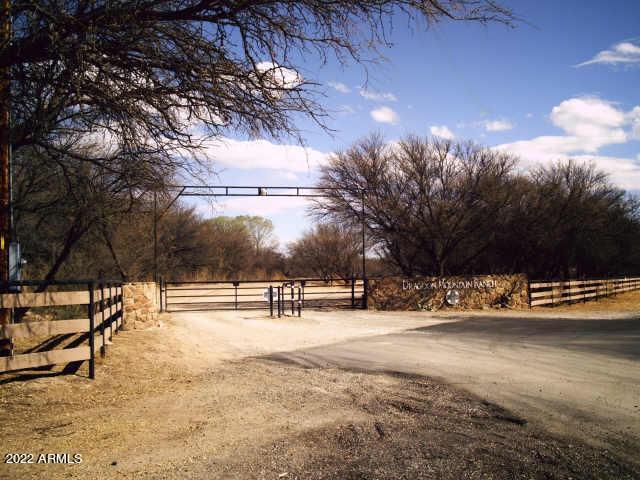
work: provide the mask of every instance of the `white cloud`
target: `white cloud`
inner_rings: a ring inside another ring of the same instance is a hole
[[[431,126],[430,128],[430,132],[432,135],[440,137],[449,140],[455,139],[455,135],[453,133],[447,126],[442,125],[440,126]]]
[[[303,210],[309,205],[309,200],[302,197],[269,197],[268,195],[264,197],[243,197],[227,199],[219,203],[219,209],[226,213],[233,213],[237,212],[242,214],[266,216],[281,213],[285,211],[293,209]]]
[[[511,122],[504,120],[492,120],[490,121],[485,121],[484,124],[486,131],[492,132],[499,131],[505,131],[513,129],[513,125]]]
[[[640,139],[640,106],[637,106],[627,114],[627,117],[632,126],[632,136],[636,139]]]
[[[370,111],[370,116],[377,122],[394,124],[398,122],[399,118],[397,113],[392,109],[388,107],[384,106]]]
[[[575,66],[580,67],[593,64],[606,64],[611,65],[626,64],[624,65],[640,64],[640,47],[631,41],[624,41],[614,45],[609,49],[601,51],[598,53],[591,59]]]
[[[640,189],[640,165],[629,159],[617,157],[586,155],[578,155],[571,157],[579,161],[592,162],[598,169],[609,173],[611,179],[617,186],[627,190]]]
[[[329,81],[328,84],[330,87],[341,93],[347,94],[351,91],[349,87],[343,83],[341,82]]]
[[[540,136],[530,140],[526,140],[503,144],[496,146],[497,149],[508,151],[520,157],[526,166],[530,166],[536,163],[548,163],[560,159],[568,158],[568,155],[572,153],[584,152],[584,146],[581,139],[576,137],[562,136]]]
[[[397,97],[393,93],[387,92],[378,92],[370,90],[363,88],[359,88],[359,94],[363,97],[369,100],[378,101],[397,101]]]
[[[533,117],[533,113],[527,112],[529,113],[526,113],[525,117],[527,118],[531,118]]]
[[[552,123],[570,135],[581,140],[584,144],[581,150],[591,153],[608,144],[624,143],[627,139],[627,135],[623,127],[628,121],[624,112],[620,110],[611,102],[594,97],[576,97],[562,102],[553,108],[550,115]]]
[[[267,75],[267,79],[273,84],[273,88],[294,88],[300,85],[303,81],[302,76],[295,70],[280,66],[270,61],[265,61],[257,64],[256,69],[261,73]]]
[[[207,142],[204,153],[215,164],[240,169],[271,169],[288,172],[307,172],[320,166],[327,162],[329,154],[311,148],[307,148],[297,145],[289,145],[275,144],[263,139],[244,141],[227,138]]]
[[[633,133],[640,122],[640,105],[626,113],[612,102],[593,97],[576,97],[562,102],[553,108],[549,117],[554,125],[564,131],[565,135],[548,135],[496,146],[495,148],[513,153],[520,157],[525,168],[538,164],[547,164],[554,161],[571,158],[592,162],[599,168],[610,174],[612,179],[618,186],[628,189],[640,189],[640,166],[631,159],[597,155],[600,149],[608,145],[625,143],[633,137],[628,131],[629,127]]]

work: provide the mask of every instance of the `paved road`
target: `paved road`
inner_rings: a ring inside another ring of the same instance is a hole
[[[603,318],[581,319],[571,318],[565,319],[526,317],[473,317],[459,317],[457,321],[427,326],[389,334],[349,340],[344,342],[291,352],[283,352],[270,356],[284,361],[319,367],[334,366],[353,369],[394,371],[438,377],[447,383],[456,384],[482,397],[505,406],[521,417],[542,425],[556,433],[576,436],[596,445],[618,450],[638,460],[640,441],[640,318],[607,319]]]
[[[637,462],[640,445],[640,315],[613,315],[523,312],[519,313],[438,315],[415,312],[314,312],[307,310],[303,318],[271,319],[248,313],[221,312],[173,313],[177,325],[187,329],[201,348],[220,354],[220,359],[256,356],[317,368],[334,367],[362,370],[392,371],[424,375],[441,379],[510,409],[518,416],[558,433],[576,436],[593,444],[613,449]]]

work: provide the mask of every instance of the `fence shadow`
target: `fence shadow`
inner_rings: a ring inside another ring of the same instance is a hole
[[[0,379],[0,385],[9,384],[15,382],[26,382],[39,379],[70,375],[76,375],[81,376],[77,373],[84,362],[82,361],[74,361],[65,365],[62,370],[56,371],[51,371],[54,367],[53,365],[9,372],[2,375],[8,377]],[[82,375],[82,377],[86,377],[86,375]]]

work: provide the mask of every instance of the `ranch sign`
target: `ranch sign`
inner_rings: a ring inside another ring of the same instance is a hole
[[[491,307],[528,308],[528,283],[526,277],[520,273],[515,275],[488,275],[470,276],[393,278],[373,279],[369,280],[368,303],[370,308],[382,310],[437,310],[450,307],[461,308],[484,308]]]
[[[449,280],[445,279],[429,280],[420,281],[404,279],[402,282],[402,290],[430,290],[473,289],[495,289],[497,284],[495,279],[482,279],[460,280]]]

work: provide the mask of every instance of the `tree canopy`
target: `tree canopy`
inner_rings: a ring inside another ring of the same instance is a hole
[[[203,173],[202,145],[227,133],[278,138],[289,136],[304,141],[297,126],[301,116],[313,119],[323,128],[328,129],[317,72],[304,67],[334,60],[365,66],[381,58],[380,48],[390,44],[387,35],[395,17],[400,17],[427,25],[443,20],[512,24],[514,15],[492,0],[340,0],[329,2],[314,0],[287,1],[147,0],[9,0],[13,27],[10,40],[0,45],[0,67],[8,69],[11,81],[11,141],[17,166],[16,213],[18,231],[26,235],[34,217],[53,234],[48,275],[51,279],[84,235],[93,235],[109,244],[104,224],[119,221],[122,211],[138,208],[143,192],[162,192],[175,178]],[[48,172],[52,174],[53,188],[33,195],[33,188],[41,188]]]
[[[524,272],[536,277],[597,275],[633,273],[640,270],[640,249],[636,241],[640,236],[639,201],[611,184],[607,176],[592,165],[568,161],[538,167],[525,172],[517,169],[517,159],[505,153],[474,144],[411,136],[389,145],[380,136],[372,136],[333,156],[323,170],[318,186],[326,189],[328,197],[317,201],[312,211],[321,219],[355,226],[361,221],[364,198],[364,217],[370,239],[381,255],[399,270],[408,275],[420,274],[433,275],[480,273]]]
[[[402,14],[431,23],[441,20],[509,23],[514,19],[510,11],[489,0],[369,0],[324,2],[315,0],[285,1],[147,0],[44,1],[12,0],[13,33],[11,42],[0,46],[0,66],[11,69],[13,108],[12,144],[15,150],[34,145],[51,152],[108,165],[114,169],[125,169],[151,162],[170,167],[185,166],[185,152],[197,148],[204,137],[225,131],[277,137],[298,132],[295,122],[296,114],[307,115],[323,125],[324,110],[318,102],[318,83],[303,65],[313,57],[323,62],[331,55],[343,62],[362,62],[377,57],[376,48],[389,43],[385,35],[394,17]]]

